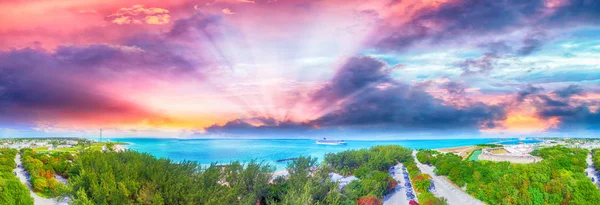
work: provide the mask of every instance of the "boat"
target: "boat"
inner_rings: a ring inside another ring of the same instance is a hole
[[[527,139],[526,138],[525,136],[524,136],[522,136],[518,138],[520,140],[522,141]]]
[[[346,145],[347,143],[343,140],[328,140],[325,138],[322,139],[324,140],[318,140],[317,139],[316,144],[325,145]]]

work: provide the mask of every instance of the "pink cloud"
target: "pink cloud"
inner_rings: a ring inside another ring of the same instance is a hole
[[[164,24],[169,23],[171,17],[169,14],[169,10],[161,8],[146,8],[142,5],[135,5],[133,6],[119,9],[117,12],[109,15],[106,17],[112,22],[120,25],[125,24],[139,24],[143,23],[150,24]]]
[[[221,10],[223,14],[227,15],[231,15],[236,14],[228,8],[225,8]]]

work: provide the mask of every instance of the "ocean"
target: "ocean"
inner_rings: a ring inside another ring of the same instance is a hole
[[[516,144],[520,141],[517,139],[454,139],[408,140],[372,141],[352,140],[346,140],[347,145],[316,145],[315,140],[307,139],[172,139],[140,138],[114,138],[112,142],[128,142],[127,148],[141,152],[145,152],[159,158],[168,158],[176,162],[186,160],[195,161],[207,165],[214,162],[219,163],[227,163],[233,161],[247,162],[254,159],[258,161],[263,161],[271,164],[275,166],[277,170],[284,170],[286,166],[286,162],[276,162],[276,160],[296,157],[301,156],[310,156],[318,158],[320,162],[326,153],[334,153],[352,149],[369,148],[376,145],[400,145],[408,148],[417,149],[432,149],[463,146],[490,143]],[[526,140],[525,143],[535,143],[535,140]]]

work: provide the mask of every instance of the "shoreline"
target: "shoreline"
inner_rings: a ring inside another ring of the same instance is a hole
[[[239,145],[247,145],[256,148],[246,149],[242,147],[216,146],[216,149],[211,149],[211,153],[226,153],[234,149],[238,150],[236,155],[200,157],[208,154],[200,150],[184,155],[173,156],[171,153],[175,149],[186,147],[190,149],[194,149],[198,146],[210,146],[222,139],[181,140],[173,139],[159,139],[123,138],[118,141],[120,150],[125,150],[130,149],[138,152],[147,153],[156,157],[169,159],[174,162],[187,161],[194,161],[203,166],[208,166],[213,163],[222,164],[237,161],[244,163],[254,159],[268,163],[273,166],[275,175],[283,175],[286,168],[287,163],[283,162],[277,162],[277,160],[292,158],[300,156],[311,156],[316,157],[322,162],[326,153],[336,153],[342,151],[354,149],[367,149],[374,146],[383,145],[398,145],[415,150],[422,149],[440,150],[445,151],[456,149],[471,149],[477,144],[492,144],[509,141],[517,141],[519,138],[509,138],[499,139],[487,138],[465,139],[423,139],[413,140],[409,139],[391,140],[373,140],[369,141],[359,140],[346,140],[349,145],[329,146],[317,146],[312,139],[260,139],[256,140],[240,139],[223,139],[220,144],[228,144],[236,140]],[[469,152],[465,150],[461,157],[467,156]],[[113,139],[116,143],[118,139]],[[161,143],[161,147],[156,145]],[[252,159],[248,156],[254,156]]]

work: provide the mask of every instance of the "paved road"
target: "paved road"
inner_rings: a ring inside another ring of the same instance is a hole
[[[588,174],[587,175],[590,179],[591,181],[592,177],[594,179],[594,183],[598,188],[598,173],[593,164],[592,157],[591,153],[589,153],[586,159],[588,166],[585,170]]]
[[[408,205],[409,201],[406,196],[406,187],[404,187],[405,181],[403,177],[401,169],[402,165],[401,162],[394,167],[394,174],[391,176],[399,183],[394,192],[385,196],[384,199],[383,204],[386,205]],[[413,189],[413,193],[415,193],[414,191]],[[415,200],[416,202],[416,197]]]
[[[30,191],[30,195],[33,197],[35,205],[67,205],[66,201],[58,202],[56,200],[52,199],[44,198],[39,196],[32,191],[31,185],[28,179],[29,174],[22,167],[21,157],[20,153],[16,155],[15,161],[17,165],[17,166],[14,170],[17,175],[17,176],[23,184],[26,184]]]
[[[438,176],[433,172],[434,168],[420,163],[416,158],[417,151],[413,151],[413,156],[417,164],[417,167],[424,173],[431,175],[435,186],[436,190],[437,191],[433,192],[436,197],[443,197],[448,200],[448,204],[453,205],[484,205],[486,204],[476,199],[470,195],[466,193],[459,188],[452,184],[444,177]]]

